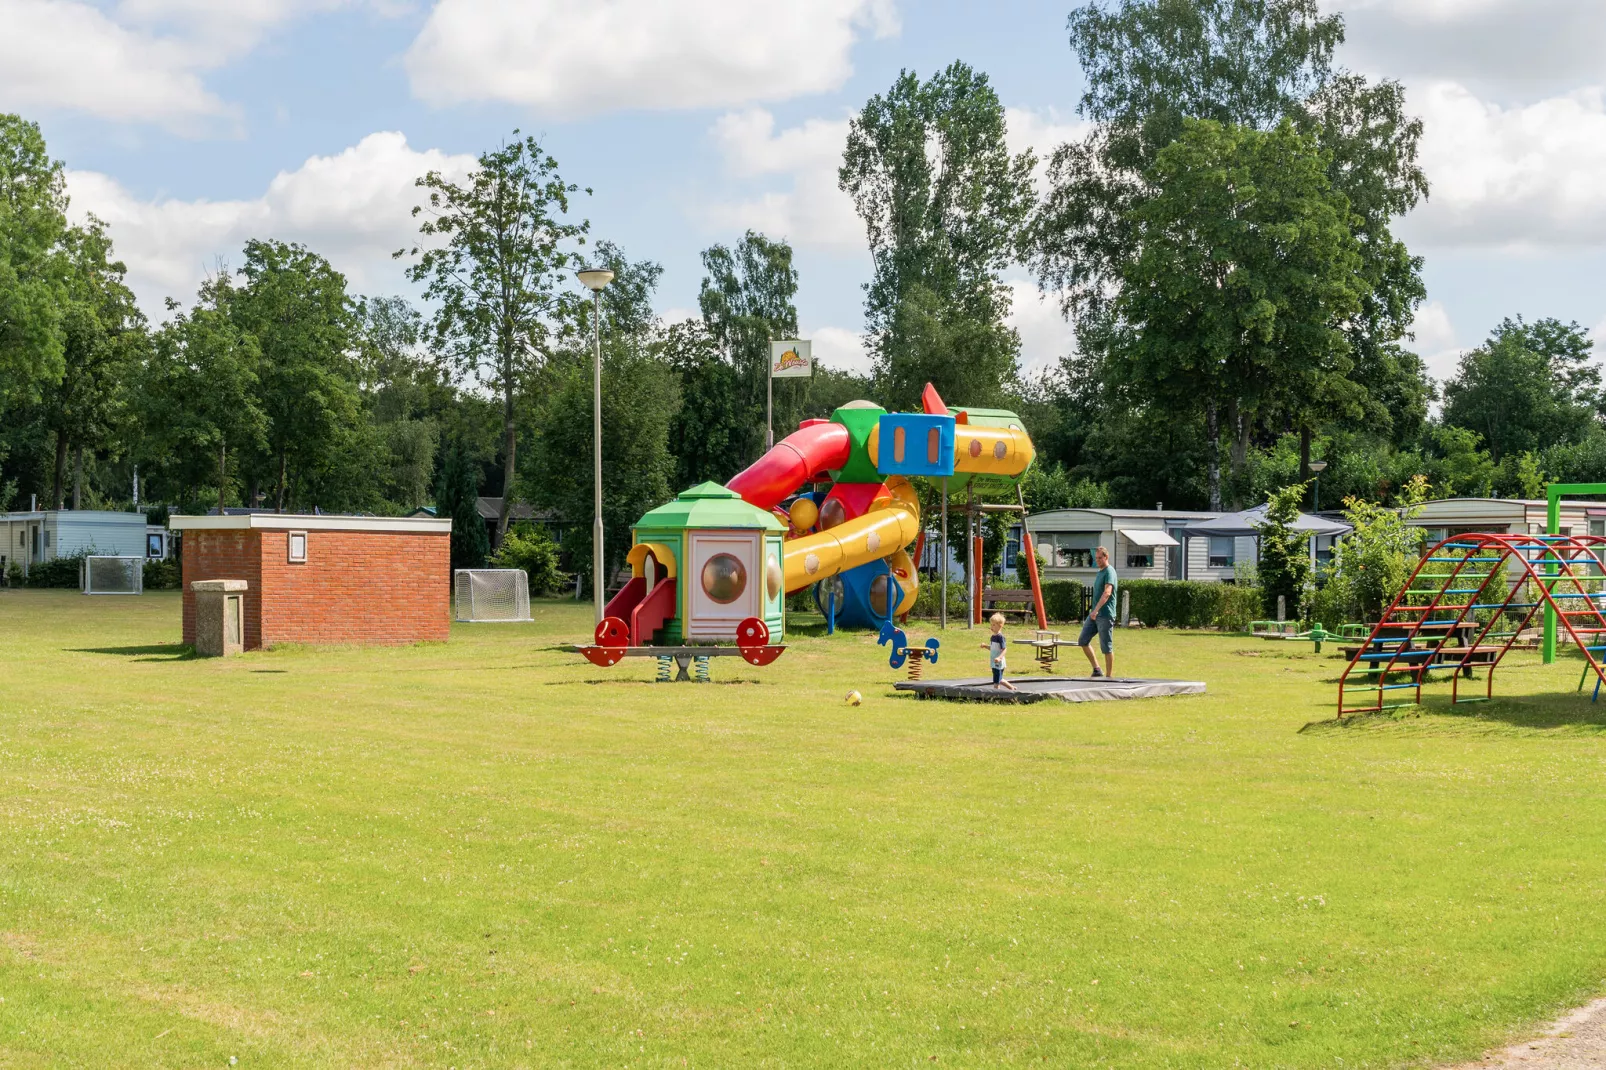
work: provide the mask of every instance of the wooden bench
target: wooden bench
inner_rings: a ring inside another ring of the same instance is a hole
[[[988,588],[983,590],[982,601],[984,621],[992,612],[998,612],[1006,615],[1019,614],[1023,620],[1035,620],[1035,599],[1032,591],[1024,589],[998,589]]]

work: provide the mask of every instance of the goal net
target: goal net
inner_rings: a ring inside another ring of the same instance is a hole
[[[87,556],[84,560],[81,572],[81,590],[85,595],[137,595],[142,593],[144,558],[128,556]]]
[[[515,622],[531,620],[528,590],[528,575],[523,569],[461,569],[454,573],[455,619],[461,622]]]

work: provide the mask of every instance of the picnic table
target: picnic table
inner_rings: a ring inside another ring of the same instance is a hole
[[[1501,649],[1500,645],[1481,645],[1471,650],[1467,649],[1483,625],[1476,621],[1428,621],[1418,625],[1407,621],[1368,625],[1369,634],[1375,631],[1377,642],[1343,647],[1340,652],[1351,662],[1364,652],[1378,655],[1394,653],[1395,672],[1448,663],[1460,663],[1463,675],[1470,678],[1473,665],[1492,665]],[[1380,657],[1364,671],[1374,673],[1382,671],[1392,660]],[[1411,638],[1426,640],[1420,647],[1412,643]],[[1391,641],[1404,644],[1392,649],[1387,645]]]

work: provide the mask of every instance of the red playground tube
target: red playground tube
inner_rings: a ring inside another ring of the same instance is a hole
[[[851,457],[852,441],[848,429],[841,424],[822,422],[800,428],[778,443],[757,461],[731,479],[726,485],[749,503],[769,511],[815,475],[843,467]]]

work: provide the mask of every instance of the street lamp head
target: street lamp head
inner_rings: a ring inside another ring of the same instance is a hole
[[[1309,462],[1309,470],[1314,473],[1318,474],[1325,470],[1328,466],[1328,462],[1319,460]]]
[[[577,272],[579,280],[587,287],[594,292],[598,292],[610,283],[615,278],[614,271],[604,268],[586,268]]]

